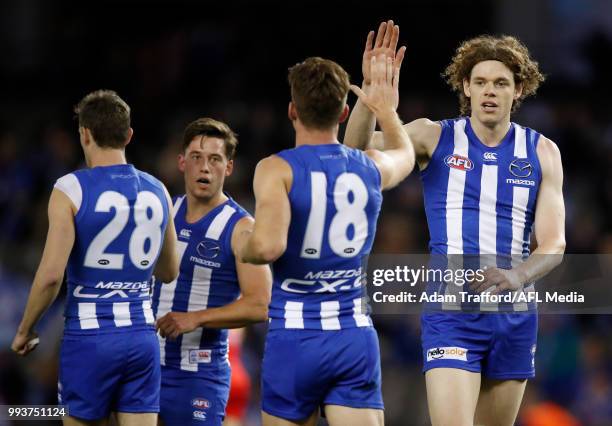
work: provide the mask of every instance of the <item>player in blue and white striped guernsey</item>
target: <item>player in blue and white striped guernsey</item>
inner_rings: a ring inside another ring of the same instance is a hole
[[[533,130],[511,122],[510,115],[525,97],[534,94],[543,78],[525,46],[513,37],[482,36],[466,41],[460,46],[445,73],[449,83],[459,95],[463,117],[437,122],[419,118],[405,126],[414,144],[423,183],[425,204],[431,239],[430,246],[436,266],[464,269],[486,268],[482,278],[467,285],[459,286],[454,282],[435,284],[435,290],[442,294],[514,294],[509,302],[489,303],[486,298],[466,303],[458,296],[456,304],[448,298],[422,315],[422,341],[430,416],[434,425],[514,424],[527,380],[535,375],[534,360],[537,335],[537,312],[524,295],[533,289],[533,282],[548,273],[561,261],[565,246],[564,227],[563,174],[559,150],[553,142]],[[371,132],[352,133],[351,145],[364,147],[380,145],[382,136]],[[362,128],[373,120],[365,108],[356,108],[350,123]],[[530,236],[534,226],[537,249],[530,255]]]
[[[372,56],[372,65],[375,69],[375,83],[368,96],[355,87],[358,94],[375,113],[386,138],[385,150],[364,152],[346,147],[337,141],[338,125],[349,115],[346,101],[349,85],[348,75],[337,63],[320,58],[310,58],[290,69],[289,74],[292,95],[288,113],[296,132],[296,146],[265,159],[258,164],[254,180],[256,207],[255,227],[251,236],[245,235],[241,252],[244,259],[254,263],[273,263],[274,276],[272,301],[270,307],[270,329],[267,336],[262,372],[262,404],[264,425],[315,425],[322,407],[330,425],[374,426],[384,423],[378,340],[363,299],[365,292],[363,281],[368,255],[371,249],[382,199],[381,190],[395,186],[410,173],[414,164],[414,151],[396,113],[400,61],[395,64]]]
[[[49,230],[43,256],[34,281],[24,316],[12,348],[25,356],[33,347],[27,343],[36,337],[33,329],[39,318],[56,297],[66,268],[68,286],[65,313],[65,330],[61,349],[59,379],[59,403],[67,406],[70,416],[63,421],[67,425],[86,425],[105,424],[111,412],[117,412],[117,421],[121,426],[155,425],[159,408],[159,389],[160,379],[159,352],[150,300],[149,285],[153,271],[158,275],[172,281],[178,274],[178,261],[175,250],[176,238],[174,227],[169,219],[171,200],[163,184],[155,178],[126,163],[124,149],[131,139],[130,108],[114,91],[97,91],[86,96],[77,107],[80,139],[88,168],[75,171],[57,180],[49,204]]]
[[[254,265],[238,262],[235,255],[237,236],[242,232],[252,230],[253,219],[245,210],[223,191],[224,180],[233,171],[237,140],[236,136],[226,124],[210,118],[201,118],[189,124],[184,131],[183,148],[178,160],[179,169],[184,173],[186,195],[177,198],[174,204],[173,215],[178,237],[177,248],[180,258],[180,274],[175,282],[154,286],[153,305],[160,335],[162,375],[160,424],[167,426],[201,425],[222,426],[230,388],[230,366],[228,360],[228,328],[237,328],[252,323],[266,320],[272,279],[268,265]]]

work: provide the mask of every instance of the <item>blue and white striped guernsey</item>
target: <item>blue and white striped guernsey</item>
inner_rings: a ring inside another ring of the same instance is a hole
[[[180,271],[177,280],[166,284],[156,282],[153,293],[153,308],[156,318],[160,318],[170,311],[184,312],[202,310],[226,305],[236,300],[240,293],[234,256],[231,245],[231,238],[236,223],[249,214],[231,198],[224,203],[214,208],[194,224],[186,221],[187,199],[184,195],[175,200],[173,211],[175,227],[178,235],[177,249],[180,260]],[[170,340],[160,337],[160,359],[163,366],[179,371],[204,372],[206,366],[228,362],[228,333],[226,329],[198,328],[194,331],[181,335],[177,340]]]
[[[297,329],[334,330],[357,327],[370,327],[372,323],[362,298],[365,290],[362,277],[366,270],[367,258],[371,250],[382,199],[380,174],[373,162],[361,151],[337,143],[324,145],[306,145],[282,151],[276,154],[290,165],[293,173],[292,187],[288,195],[291,207],[291,218],[286,251],[273,265],[273,280],[272,299],[269,311],[271,329]]]
[[[126,164],[78,170],[57,180],[55,188],[67,195],[76,207],[75,224],[75,241],[67,266],[67,301],[65,309],[65,334],[87,334],[132,332],[138,329],[153,329],[154,321],[150,300],[150,284],[153,267],[159,255],[169,215],[169,208],[164,187],[157,179]]]
[[[430,233],[430,250],[433,255],[443,255],[449,257],[449,267],[474,269],[494,265],[506,269],[528,257],[530,238],[535,215],[536,198],[541,179],[541,170],[536,150],[540,135],[531,129],[512,123],[506,135],[497,147],[488,147],[481,142],[473,131],[468,117],[441,121],[442,130],[439,142],[427,167],[421,173],[424,190],[425,207]],[[511,304],[481,304],[480,309],[485,310],[518,311],[534,308],[522,302]],[[446,294],[467,291],[465,287],[442,283],[438,290]],[[442,309],[457,310],[467,307],[443,302]],[[532,283],[520,292],[531,290]]]

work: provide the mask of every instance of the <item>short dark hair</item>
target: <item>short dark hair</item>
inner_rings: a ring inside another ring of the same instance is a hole
[[[317,57],[311,57],[289,68],[288,80],[291,87],[291,96],[301,122],[308,127],[323,130],[328,129],[338,123],[340,117],[345,106],[350,84],[349,75],[341,66],[330,60]]]
[[[238,142],[237,136],[228,125],[220,121],[208,117],[204,117],[189,123],[185,129],[183,137],[183,151],[185,151],[196,136],[204,136],[220,138],[224,141],[225,152],[228,160],[232,160],[235,155]]]
[[[540,73],[537,62],[532,59],[526,46],[513,36],[504,36],[496,37],[489,35],[483,35],[466,41],[460,45],[450,63],[443,74],[447,82],[459,96],[461,114],[470,114],[470,101],[463,92],[463,79],[469,81],[473,67],[482,61],[493,60],[502,62],[513,72],[515,84],[522,84],[522,93],[519,99],[513,102],[512,111],[514,112],[525,98],[534,94],[539,86],[545,79],[544,75]]]
[[[109,90],[98,90],[86,95],[77,105],[74,110],[77,116],[80,127],[89,129],[97,145],[101,147],[114,148],[120,148],[124,147],[129,135],[130,125],[130,108],[126,102],[118,96],[116,92]]]

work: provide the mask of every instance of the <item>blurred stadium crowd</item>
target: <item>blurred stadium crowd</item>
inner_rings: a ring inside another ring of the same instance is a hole
[[[536,98],[527,100],[512,120],[538,130],[559,144],[564,162],[568,253],[612,253],[612,87],[608,78],[612,49],[612,5],[604,0],[470,2],[460,8],[451,2],[380,3],[376,5],[305,3],[291,7],[280,3],[236,4],[226,8],[195,2],[151,3],[142,1],[85,3],[21,0],[0,5],[0,173],[0,404],[56,404],[57,353],[62,330],[61,297],[43,323],[41,347],[26,360],[17,359],[8,349],[24,307],[30,283],[41,254],[47,226],[46,203],[55,179],[84,165],[71,107],[87,92],[101,87],[116,90],[131,106],[135,137],[127,149],[128,161],[162,179],[173,194],[181,194],[182,178],[175,165],[184,125],[202,115],[224,120],[240,135],[236,168],[225,189],[252,212],[251,180],[257,160],[293,144],[293,132],[285,114],[289,98],[286,68],[308,56],[327,56],[343,65],[359,85],[361,52],[367,31],[389,16],[401,25],[400,41],[409,47],[402,72],[400,116],[405,122],[419,117],[448,118],[458,114],[457,102],[439,76],[461,39],[483,33],[510,33],[523,39],[549,78]],[[538,377],[529,384],[519,421],[522,426],[558,425],[612,426],[612,317],[601,315],[541,315],[536,363]],[[381,342],[386,419],[388,425],[418,425],[427,423],[424,380],[421,371],[418,316],[374,317]],[[428,237],[418,172],[414,172],[405,182],[385,196],[374,253],[426,253]],[[266,325],[250,328],[243,350],[244,362],[256,382]],[[249,424],[258,424],[258,398],[256,385]]]

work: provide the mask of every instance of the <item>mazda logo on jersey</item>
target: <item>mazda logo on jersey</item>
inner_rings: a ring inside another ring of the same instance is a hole
[[[468,158],[457,154],[453,154],[446,157],[445,162],[447,166],[452,168],[464,171],[468,171],[473,169],[473,162]]]
[[[197,245],[196,250],[201,257],[208,259],[212,259],[216,258],[219,254],[221,249],[220,245],[214,241],[202,241]]]
[[[509,170],[511,174],[515,176],[520,178],[524,178],[529,177],[532,173],[533,169],[531,163],[524,159],[514,159],[509,166]]]

